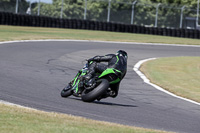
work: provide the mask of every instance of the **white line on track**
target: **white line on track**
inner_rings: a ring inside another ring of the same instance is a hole
[[[164,46],[172,46],[189,47],[200,47],[200,45],[188,45],[174,44],[170,44],[154,43],[146,43],[130,42],[122,42],[106,41],[89,40],[76,40],[66,39],[62,40],[58,39],[47,39],[43,40],[24,40],[14,41],[10,41],[0,42],[0,44],[12,43],[27,42],[33,42],[50,41],[62,41],[71,42],[69,41],[76,42],[86,42],[107,43],[124,44],[128,44],[143,45],[147,45]],[[192,100],[181,97],[169,92],[158,86],[150,82],[149,79],[147,79],[145,75],[140,71],[139,70],[140,67],[142,63],[143,63],[150,60],[157,59],[155,58],[152,58],[148,59],[142,60],[135,64],[135,65],[133,69],[144,81],[146,83],[152,86],[158,90],[163,92],[174,97],[190,102],[197,105],[200,105],[200,103],[196,102]],[[17,104],[13,104],[5,101],[0,100],[0,103],[8,104],[12,105],[16,105]]]
[[[63,39],[64,40],[58,39],[47,39],[43,40],[24,40],[14,41],[10,41],[0,42],[0,44],[12,43],[25,42],[34,42],[49,41],[62,41],[71,42],[69,41],[76,42],[88,42],[105,43],[120,44],[127,44],[142,45],[148,45],[163,46],[173,46],[188,47],[200,47],[200,45],[190,45],[174,44],[170,44],[154,43],[147,43],[131,42],[122,42],[106,41],[90,40],[79,40]]]
[[[24,106],[17,104],[11,103],[6,101],[0,100],[0,103],[7,105],[14,106],[21,108],[34,110],[38,110],[36,109]]]
[[[144,82],[152,86],[158,90],[163,92],[174,97],[187,101],[197,105],[200,105],[200,103],[197,102],[192,100],[181,97],[174,94],[168,91],[167,91],[159,86],[152,83],[151,83],[149,79],[147,79],[147,77],[140,71],[139,70],[140,66],[145,62],[152,60],[154,60],[157,58],[148,58],[150,59],[146,59],[142,60],[135,64],[134,68],[133,69],[143,80]]]

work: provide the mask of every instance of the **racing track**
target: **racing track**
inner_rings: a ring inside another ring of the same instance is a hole
[[[143,127],[179,132],[196,133],[200,133],[200,106],[173,97],[155,89],[151,86],[144,83],[142,79],[133,71],[133,66],[140,60],[148,58],[157,57],[182,56],[200,56],[200,47],[190,47],[151,45],[126,44],[102,42],[70,41],[38,41],[36,42],[18,42],[14,43],[0,44],[0,99],[13,103],[38,109],[48,111],[52,111],[64,113],[81,116],[93,119]],[[104,99],[100,102],[87,103],[83,102],[78,98],[72,97],[66,99],[60,97],[60,92],[67,82],[71,80],[83,65],[82,61],[97,54],[102,55],[109,53],[114,53],[119,49],[123,49],[127,51],[129,55],[128,62],[128,71],[126,77],[122,82],[120,88],[119,96],[115,99],[110,98]]]

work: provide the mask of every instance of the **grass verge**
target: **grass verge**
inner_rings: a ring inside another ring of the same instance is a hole
[[[175,94],[186,98],[191,99],[200,103],[200,57],[171,57],[167,58],[162,58],[154,60],[149,61],[143,64],[142,65],[140,69],[150,80],[150,81]]]
[[[158,43],[177,44],[198,45],[200,45],[200,43],[199,39],[178,38],[172,37],[161,36],[149,35],[140,34],[126,33],[108,32],[102,31],[82,30],[67,29],[49,28],[29,27],[9,26],[0,25],[0,41],[24,40],[51,39],[70,39],[87,40],[91,40],[110,41],[129,42],[150,43]]]
[[[78,132],[85,133],[138,133],[167,133],[163,131],[162,131],[147,129],[121,125],[119,124],[114,124],[106,122],[102,122],[88,119],[80,117],[75,117],[70,115],[40,111],[32,109],[28,109],[15,106],[9,106],[4,104],[0,104],[0,133],[33,133],[80,133]]]
[[[81,131],[82,133],[86,132],[88,133],[93,132],[97,133],[100,132],[113,133],[111,132],[120,133],[124,132],[129,133],[161,133],[164,131],[159,131],[134,127],[126,126],[104,122],[100,122],[96,121],[73,116],[55,113],[49,113],[41,111],[20,108],[13,106],[8,106],[0,103],[0,133],[8,133],[13,132],[18,133],[24,132],[28,133],[37,132],[45,132],[51,133],[64,132],[68,133],[79,132]],[[177,38],[173,37],[158,36],[126,33],[107,32],[101,31],[76,30],[70,29],[43,28],[33,27],[28,27],[6,26],[0,25],[0,41],[25,40],[51,39],[67,39],[90,40],[113,41],[129,42],[154,43],[181,44],[194,45],[200,45],[200,41],[197,39]],[[156,68],[149,68],[148,64],[144,64],[143,71],[149,75],[163,75],[156,71],[155,72]],[[171,72],[174,69],[178,68],[171,68]],[[173,88],[173,85],[168,88]],[[157,65],[153,66],[157,68]],[[168,60],[173,60],[172,58]],[[161,67],[166,67],[165,65]],[[195,79],[192,77],[193,81]],[[187,77],[187,74],[184,75]],[[187,82],[187,80],[184,81]],[[199,86],[199,84],[196,85]]]

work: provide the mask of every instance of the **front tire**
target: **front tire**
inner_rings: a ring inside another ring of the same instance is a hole
[[[71,88],[67,89],[64,88],[61,92],[61,96],[65,98],[71,96],[73,94],[73,90]]]
[[[95,88],[91,91],[88,92],[88,90],[84,90],[82,93],[81,97],[84,102],[92,102],[105,93],[106,93],[107,90],[109,86],[109,84],[108,80],[104,79],[101,79],[100,82],[100,84]]]

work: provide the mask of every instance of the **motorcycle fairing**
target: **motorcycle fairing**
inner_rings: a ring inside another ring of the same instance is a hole
[[[98,77],[101,78],[108,75],[117,75],[116,72],[119,73],[120,73],[122,72],[118,70],[113,68],[107,68],[107,69],[103,71],[101,75]],[[114,84],[119,82],[120,80],[120,78],[118,78],[110,82],[110,84]]]

